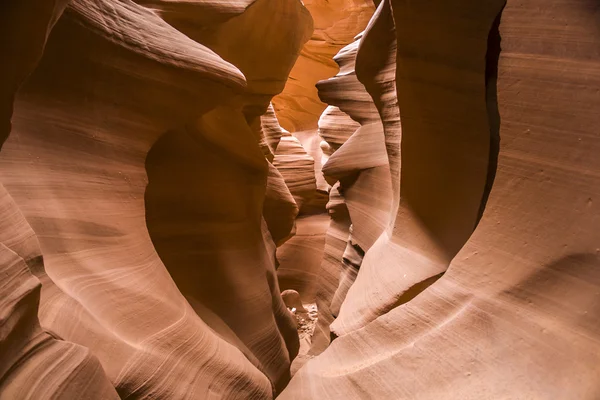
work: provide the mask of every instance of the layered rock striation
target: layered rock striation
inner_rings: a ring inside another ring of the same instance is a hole
[[[356,72],[377,105],[385,129],[392,109],[382,100],[389,86],[378,82],[377,60],[384,60],[389,52],[382,44],[397,40],[395,84],[402,127],[401,143],[386,131],[386,145],[394,189],[393,218],[390,225],[370,248],[331,328],[337,336],[327,350],[304,365],[280,398],[461,398],[593,398],[597,397],[598,319],[591,316],[598,305],[599,268],[596,197],[598,163],[592,154],[598,144],[600,65],[597,20],[599,8],[586,1],[560,2],[497,2],[421,3],[393,0],[382,3],[364,36],[357,57]]]
[[[298,1],[227,3],[220,8],[213,3],[94,1],[72,1],[54,27],[42,55],[45,37],[10,36],[10,49],[21,47],[34,53],[21,68],[39,65],[15,98],[11,135],[1,148],[0,179],[15,202],[7,202],[6,213],[25,216],[4,242],[7,273],[23,277],[19,287],[32,287],[23,296],[30,317],[10,317],[19,324],[2,325],[12,353],[3,358],[2,395],[10,398],[30,384],[33,388],[24,398],[66,397],[74,390],[59,385],[60,380],[69,382],[89,398],[107,398],[108,393],[125,398],[270,398],[289,381],[289,365],[299,348],[295,322],[282,301],[275,272],[275,243],[289,236],[296,208],[287,189],[261,149],[261,119],[274,95],[281,91],[302,45],[310,36],[312,21],[308,12]],[[23,254],[8,245],[28,235],[39,241],[39,250]],[[276,218],[262,218],[266,198],[284,214]],[[272,22],[256,30],[256,19],[267,12]],[[39,30],[46,33],[57,18],[57,10]],[[25,19],[26,11],[10,3],[9,11]],[[65,352],[65,362],[51,359],[58,350]],[[41,299],[33,277],[33,273],[42,283]],[[40,322],[46,333],[40,329],[35,317],[38,300]],[[24,78],[2,75],[13,80],[11,89]],[[10,338],[21,337],[31,331],[19,345]],[[45,351],[38,350],[40,341],[49,345]],[[243,37],[246,41],[243,47],[233,48]],[[220,16],[204,21],[207,12]]]
[[[0,68],[0,399],[365,399],[599,398],[600,356],[600,158],[600,5],[587,0],[328,1],[266,0],[207,1],[203,0],[10,0],[0,5],[1,52],[7,61]],[[299,328],[310,349],[299,357]]]

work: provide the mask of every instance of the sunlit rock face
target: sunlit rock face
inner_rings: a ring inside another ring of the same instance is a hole
[[[303,2],[314,19],[314,30],[310,40],[305,44],[281,94],[275,97],[273,103],[282,127],[291,132],[307,131],[317,129],[319,118],[326,106],[319,98],[315,85],[318,81],[332,77],[338,72],[338,65],[332,60],[340,49],[353,42],[355,36],[365,28],[374,12],[375,8],[372,0],[308,0]]]
[[[349,289],[356,278],[365,251],[369,249],[385,229],[390,220],[392,196],[391,176],[386,147],[383,124],[376,106],[363,84],[358,81],[355,70],[357,52],[363,36],[361,32],[352,43],[342,49],[334,58],[341,71],[334,77],[317,83],[320,98],[330,104],[320,118],[318,133],[323,140],[321,148],[329,157],[322,169],[325,180],[332,186],[328,208],[332,220],[326,235],[325,255],[318,274],[329,278],[319,280],[317,290],[317,301],[320,317],[309,356],[317,355],[329,344],[331,334],[329,326],[337,315]],[[393,83],[395,67],[394,58],[389,56],[389,68],[379,78]],[[398,107],[394,95],[389,98],[391,107]],[[394,55],[396,50],[392,47],[389,54]],[[398,121],[396,112],[395,127]]]
[[[590,0],[322,1],[272,0],[7,0],[0,5],[1,49],[5,62],[0,65],[0,399],[418,399],[597,399],[600,395],[600,220],[600,5]],[[318,312],[315,333],[299,342],[300,315],[313,317]]]

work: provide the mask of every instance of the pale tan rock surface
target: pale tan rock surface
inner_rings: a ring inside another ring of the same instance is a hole
[[[486,67],[485,58],[490,27],[501,9],[502,3],[495,10],[487,4],[470,11],[475,17],[470,26],[466,21],[458,27],[451,25],[446,28],[449,43],[461,41],[463,35],[470,35],[472,42],[470,50],[453,56],[462,58],[459,64],[447,66],[454,72],[445,74],[435,69],[443,68],[440,62],[427,61],[446,58],[448,49],[437,47],[423,38],[422,61],[413,57],[415,44],[406,41],[397,50],[398,68],[406,66],[408,72],[398,69],[396,75],[399,110],[410,118],[402,118],[400,200],[395,220],[386,233],[379,238],[372,251],[366,255],[356,283],[350,290],[339,316],[331,328],[340,336],[364,325],[393,307],[409,299],[421,290],[420,285],[429,283],[442,273],[473,231],[478,217],[486,183],[490,138],[490,130],[486,99],[485,71]],[[379,23],[372,24],[363,48],[381,48],[381,36],[388,37],[392,32]],[[403,267],[378,268],[383,260],[393,260]],[[361,62],[372,65],[372,58],[358,58],[359,75]],[[428,10],[423,10],[423,18],[437,18]],[[406,137],[407,129],[414,129],[415,135]],[[406,62],[402,57],[404,51],[410,53]],[[396,30],[399,44],[403,31]],[[411,98],[404,101],[411,104],[404,106],[402,95]],[[438,11],[440,20],[445,18],[443,11]],[[470,118],[458,118],[461,112]],[[385,13],[383,9],[379,19],[383,20]],[[393,26],[393,22],[388,18],[388,25]],[[457,133],[449,136],[448,131]],[[460,21],[460,14],[455,18]]]
[[[281,295],[286,307],[294,312],[303,313],[307,313],[307,311],[304,307],[299,293],[295,290],[289,289],[285,289],[287,290],[282,291]]]
[[[316,130],[294,132],[293,135],[300,143],[307,153],[309,155],[313,158],[314,164],[314,169],[316,188],[316,193],[309,203],[306,204],[304,212],[310,214],[323,213],[328,199],[327,193],[328,193],[330,186],[325,179],[322,172],[323,165],[327,162],[328,156],[323,152],[322,145],[322,138],[318,135]]]
[[[41,286],[40,281],[45,276],[40,248],[34,233],[4,187],[0,185],[0,273],[2,277],[0,284],[0,308],[2,317],[0,327],[0,399],[22,399],[77,398],[84,390],[88,399],[119,399],[117,393],[105,373],[97,358],[86,348],[60,339],[56,335],[43,330],[37,317]]]
[[[342,111],[338,107],[329,105],[325,110],[321,116],[318,123],[319,128],[318,131],[319,136],[325,141],[328,146],[326,147],[328,155],[332,154],[347,141],[350,136],[360,127],[360,124],[352,119],[348,114]]]
[[[261,147],[268,161],[273,162],[274,157],[276,150],[281,138],[284,134],[285,130],[280,125],[272,105],[271,103],[265,113],[260,118],[262,136]]]
[[[301,211],[306,204],[309,204],[316,194],[317,187],[314,166],[314,159],[306,151],[298,139],[287,131],[284,131],[280,139],[276,149],[273,164],[282,175],[300,211]]]
[[[325,245],[323,251],[323,258],[319,266],[320,268],[317,273],[318,279],[316,283],[316,303],[319,315],[318,322],[312,339],[310,356],[318,354],[327,348],[330,342],[331,335],[329,326],[334,321],[334,315],[331,309],[332,301],[340,284],[344,265],[342,261],[344,252],[347,246],[351,224],[347,206],[339,191],[340,186],[339,181],[331,188],[327,205],[327,210],[330,217],[329,225],[325,227]],[[302,363],[306,360],[297,359],[294,363]]]

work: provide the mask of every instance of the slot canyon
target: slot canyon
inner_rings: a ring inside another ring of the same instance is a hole
[[[0,245],[0,400],[77,399],[395,400],[600,399],[600,0],[1,0],[0,5]]]

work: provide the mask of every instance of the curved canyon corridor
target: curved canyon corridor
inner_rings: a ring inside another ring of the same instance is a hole
[[[138,0],[4,0],[0,2],[0,358],[0,400],[44,399],[261,400],[503,400],[600,400],[600,0]]]

